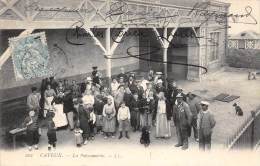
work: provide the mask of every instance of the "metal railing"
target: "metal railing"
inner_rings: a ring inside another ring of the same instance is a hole
[[[247,150],[251,149],[253,150],[260,140],[260,111],[256,112],[257,111],[252,111],[251,114],[244,122],[236,131],[230,138],[229,137],[226,143],[226,148],[227,146],[228,150]]]

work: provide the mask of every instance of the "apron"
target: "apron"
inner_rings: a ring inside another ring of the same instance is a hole
[[[56,104],[52,107],[54,107],[54,111],[55,115],[53,119],[54,123],[55,123],[55,127],[58,127],[56,128],[66,126],[68,123],[66,115],[63,111],[63,104]]]
[[[44,117],[46,117],[46,115],[49,110],[53,110],[53,108],[51,104],[51,102],[52,102],[54,97],[52,96],[48,97],[47,96],[44,108]]]

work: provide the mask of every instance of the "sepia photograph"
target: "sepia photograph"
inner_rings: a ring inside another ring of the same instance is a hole
[[[246,166],[260,166],[260,0],[0,0],[0,166],[94,166],[138,165],[149,166],[165,165],[188,166]]]

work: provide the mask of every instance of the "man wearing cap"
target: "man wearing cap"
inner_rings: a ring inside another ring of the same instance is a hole
[[[162,74],[164,73],[160,72],[156,72],[154,78],[154,84],[157,84],[159,79],[163,80],[162,79]]]
[[[119,77],[123,77],[125,83],[126,81],[127,83],[127,75],[125,74],[125,70],[122,66],[120,69],[120,74],[117,75],[118,80],[121,78]]]
[[[92,88],[92,81],[91,77],[87,77],[81,85],[80,90],[81,88],[81,93],[83,93],[87,90],[91,90]]]
[[[204,151],[205,150],[210,150],[211,148],[211,137],[213,129],[216,123],[215,118],[214,120],[214,116],[208,109],[209,103],[206,101],[201,101],[202,112],[201,110],[198,116],[198,125],[199,143],[199,149]]]
[[[130,75],[128,82],[127,86],[128,86],[132,94],[139,92],[138,91],[137,83],[135,79],[134,81],[134,78],[131,76]]]
[[[183,98],[182,94],[178,94],[176,97],[176,105],[174,105],[173,110],[173,118],[176,129],[177,139],[178,137],[178,143],[174,146],[176,147],[180,147],[181,145],[183,150],[189,149],[188,148],[188,130],[191,124],[192,114],[188,105],[183,99]]]
[[[155,89],[157,93],[162,92],[166,93],[166,90],[164,86],[163,87],[163,83],[162,79],[158,79]]]
[[[169,102],[170,107],[172,110],[174,103],[175,105],[176,99],[176,97],[178,93],[177,88],[176,82],[174,81],[170,84],[169,84],[166,95],[166,97]]]
[[[190,91],[187,95],[188,97],[187,102],[190,108],[192,114],[192,118],[191,127],[189,133],[190,131],[189,135],[191,135],[191,131],[193,128],[194,137],[197,142],[198,140],[198,135],[197,124],[197,120],[198,114],[201,108],[200,107],[200,101],[199,103],[198,99],[194,93],[193,95]]]
[[[170,85],[169,89],[170,93],[169,94],[172,99],[173,99],[173,103],[175,103],[177,94],[178,94],[177,84],[174,80]]]
[[[99,68],[97,66],[93,66],[92,69],[93,69],[92,74],[93,83],[96,84],[100,85],[100,81],[101,83],[100,79],[101,75],[98,71],[97,69]]]

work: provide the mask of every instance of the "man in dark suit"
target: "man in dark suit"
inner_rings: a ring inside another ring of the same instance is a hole
[[[188,149],[188,131],[191,124],[192,116],[192,114],[188,105],[183,99],[183,98],[182,94],[178,94],[176,97],[177,103],[173,108],[173,118],[176,129],[177,139],[178,137],[178,142],[175,146],[175,147],[179,147],[182,146],[182,150],[184,150]]]

